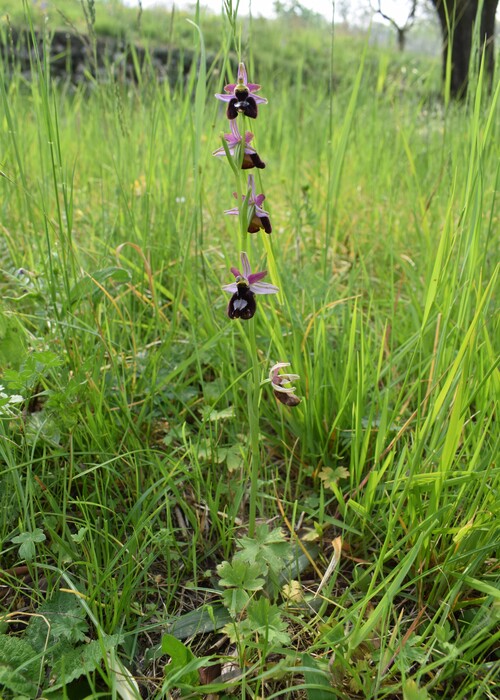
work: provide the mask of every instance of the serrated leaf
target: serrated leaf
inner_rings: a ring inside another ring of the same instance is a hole
[[[63,364],[63,360],[59,356],[54,353],[50,351],[41,351],[35,353],[31,356],[35,361],[37,368],[39,371],[43,369],[58,367]]]
[[[234,418],[235,412],[234,405],[226,408],[218,410],[207,407],[203,412],[203,420],[206,421],[212,422]]]
[[[43,409],[29,415],[25,428],[25,435],[27,443],[33,446],[38,444],[42,440],[47,443],[52,447],[59,447],[61,439],[59,426],[54,417]]]
[[[1,634],[0,639],[0,686],[8,689],[14,693],[24,695],[30,698],[35,698],[38,693],[38,682],[42,676],[41,661],[36,659],[36,652],[28,642],[21,638]]]
[[[235,587],[244,589],[248,591],[256,591],[261,589],[266,581],[262,577],[263,570],[261,565],[255,564],[248,565],[244,560],[235,560],[233,557],[233,562],[224,562],[217,566],[217,571],[220,578],[220,585],[227,587]]]
[[[214,381],[205,383],[203,390],[203,395],[204,399],[207,404],[213,404],[220,399],[220,398],[224,393],[227,387],[225,383],[221,377],[217,377]]]
[[[238,644],[241,640],[242,637],[241,622],[236,621],[232,621],[227,623],[222,629],[222,632],[228,637],[231,644]]]
[[[269,598],[261,597],[256,600],[250,601],[247,608],[247,620],[252,631],[258,634],[260,640],[267,642],[268,646],[281,645],[286,645],[290,643],[290,635],[286,632],[287,624],[282,618],[280,609],[275,605],[270,603]]]
[[[97,669],[103,660],[105,653],[115,647],[120,643],[121,639],[120,635],[109,635],[100,640],[95,640],[88,643],[71,649],[59,657],[54,663],[52,673],[56,680],[53,688],[57,688],[69,683],[82,675],[91,673]]]
[[[85,619],[86,615],[84,609],[75,595],[62,591],[57,591],[52,597],[37,609],[38,615],[30,620],[25,636],[28,641],[40,652],[60,641],[73,644],[80,642],[84,639],[88,631],[88,624]]]
[[[334,469],[328,467],[324,467],[319,473],[319,477],[323,482],[326,488],[330,488],[331,489],[337,484],[340,479],[344,479],[349,477],[350,475],[349,471],[343,467],[338,467]]]
[[[255,538],[243,537],[239,540],[238,545],[240,549],[234,557],[232,561],[242,561],[251,564],[256,564],[265,565],[276,576],[281,572],[284,566],[290,552],[290,545],[279,528],[269,531],[266,525],[262,525],[256,528]]]

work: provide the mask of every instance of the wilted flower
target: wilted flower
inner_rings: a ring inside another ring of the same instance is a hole
[[[251,118],[256,118],[258,113],[257,103],[267,103],[267,99],[255,94],[260,88],[260,85],[247,82],[247,75],[244,63],[240,63],[238,71],[238,83],[226,85],[224,89],[227,94],[215,94],[216,98],[228,103],[226,114],[228,119],[232,120],[236,119],[239,113]]]
[[[248,187],[250,194],[248,201],[248,221],[247,232],[254,233],[262,229],[269,234],[272,232],[272,228],[268,212],[262,209],[261,205],[265,199],[265,195],[262,194],[256,195],[254,175],[248,175]],[[230,215],[239,215],[239,208],[237,207],[224,211],[224,213]],[[245,195],[242,195],[242,200],[246,199]],[[237,193],[232,194],[237,198]]]
[[[224,134],[224,138],[227,142],[230,155],[235,159],[237,164],[241,164],[241,169],[249,169],[254,167],[261,168],[265,168],[265,164],[260,158],[255,149],[249,145],[254,135],[248,131],[245,132],[244,145],[243,144],[243,138],[238,128],[236,119],[230,121],[231,134]],[[213,156],[226,156],[226,151],[223,146],[213,152]],[[242,146],[245,149],[242,158],[241,150]]]
[[[279,374],[280,369],[291,366],[289,362],[280,362],[273,365],[269,372],[269,379],[266,381],[270,381],[273,389],[273,392],[277,400],[286,405],[292,407],[296,406],[300,403],[301,399],[294,394],[295,388],[294,386],[285,387],[284,385],[301,378],[297,374],[287,373]]]
[[[235,282],[221,287],[225,291],[230,292],[234,295],[230,299],[227,312],[230,319],[239,318],[247,320],[254,316],[256,309],[256,305],[255,294],[275,294],[280,290],[274,285],[260,281],[267,275],[267,271],[264,271],[252,273],[248,258],[246,252],[241,253],[242,272],[236,268],[232,266],[231,271],[235,277]]]

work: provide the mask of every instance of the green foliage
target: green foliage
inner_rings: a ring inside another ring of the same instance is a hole
[[[413,679],[408,679],[403,686],[403,696],[404,700],[428,700],[429,696],[425,688],[419,688],[417,683]]]
[[[46,536],[40,528],[36,528],[33,532],[24,532],[12,538],[11,542],[15,544],[20,544],[19,553],[20,558],[28,561],[34,558],[36,550],[36,543],[45,542]]]
[[[206,80],[199,84],[197,60],[186,73],[182,50],[201,53],[199,32],[179,14],[139,14],[121,6],[96,2],[93,29],[149,41],[160,36],[181,52],[168,68],[174,80],[152,80],[148,53],[137,84],[121,84],[111,66],[88,85],[54,84],[33,55],[33,76],[22,75],[5,60],[0,67],[1,238],[0,243],[0,539],[2,543],[0,669],[3,695],[46,696],[53,678],[59,698],[68,679],[87,684],[86,695],[119,694],[112,656],[118,653],[148,697],[162,699],[178,681],[199,689],[193,675],[205,663],[222,674],[207,692],[244,697],[299,695],[368,698],[497,697],[499,478],[497,315],[499,90],[489,97],[473,80],[467,104],[444,106],[436,96],[441,57],[398,56],[335,30],[332,51],[330,31],[297,20],[232,22],[200,13],[196,20],[207,51]],[[238,44],[250,75],[268,99],[252,126],[255,145],[267,165],[260,182],[273,223],[272,236],[246,238],[249,260],[280,288],[279,299],[258,298],[251,359],[245,352],[248,326],[226,319],[227,297],[220,287],[230,282],[241,249],[239,232],[222,212],[234,204],[231,168],[211,155],[226,128],[222,108],[212,97],[233,74]],[[290,361],[302,402],[293,410],[276,402],[264,380],[275,361]],[[184,641],[180,665],[172,676],[158,642],[166,632]],[[79,1],[62,7],[80,30],[87,25]],[[50,9],[47,32],[66,21]],[[259,455],[259,468],[250,488],[251,453]],[[261,526],[248,530],[250,503]],[[73,581],[86,582],[76,593],[63,594]],[[6,1],[13,22],[21,3]],[[341,541],[340,559],[333,559],[332,544]]]
[[[255,536],[252,538],[245,536],[238,540],[238,546],[239,550],[234,558],[252,564],[259,564],[262,570],[267,573],[269,571],[276,575],[283,569],[285,559],[289,553],[289,544],[285,539],[284,535],[281,529],[277,528],[269,532],[267,525],[261,525],[256,528]]]
[[[183,674],[183,669],[195,658],[191,651],[181,642],[172,635],[167,634],[162,637],[161,645],[163,653],[167,654],[171,660],[169,664],[166,668],[166,675],[175,681],[175,686],[184,684],[191,685],[197,685],[199,681],[198,673],[194,671],[188,671]]]
[[[0,363],[4,366],[17,366],[24,356],[26,347],[26,335],[24,327],[15,316],[7,315],[0,306]]]
[[[36,616],[32,617],[23,636],[37,651],[41,651],[59,643],[74,645],[84,641],[88,633],[88,623],[85,612],[77,596],[67,592],[60,591],[52,596],[53,597],[38,607]]]
[[[237,644],[241,650],[250,647],[258,648],[265,655],[277,650],[290,643],[290,636],[287,632],[287,624],[282,618],[282,613],[279,607],[273,604],[266,598],[262,596],[249,602],[247,608],[245,618],[233,621],[225,625],[224,630],[232,643]]]
[[[123,268],[113,267],[109,267],[102,270],[97,270],[87,277],[77,282],[70,291],[70,301],[73,305],[79,303],[82,299],[89,298],[94,302],[106,292],[104,285],[107,281],[112,280],[116,285],[128,283],[132,278],[129,272]]]
[[[120,640],[119,635],[111,635],[98,640],[94,640],[76,647],[71,648],[63,653],[54,660],[52,670],[56,683],[52,686],[53,690],[64,687],[75,679],[85,675],[91,674],[100,667],[105,657],[106,652],[116,647]]]
[[[89,626],[85,612],[77,596],[61,591],[39,607],[21,636],[17,637],[5,634],[0,635],[0,683],[10,691],[32,698],[38,697],[40,689],[45,687],[46,680],[50,677],[50,690],[46,688],[49,694],[69,685],[75,679],[92,674],[101,666],[107,652],[116,648],[122,638],[118,635],[104,635],[98,640],[90,641],[87,636]]]
[[[17,694],[31,698],[36,698],[38,691],[38,682],[41,672],[41,664],[36,659],[36,652],[30,644],[23,639],[1,634],[0,639],[0,686]]]
[[[307,695],[308,700],[331,700],[332,696],[336,697],[336,692],[332,689],[329,676],[326,670],[320,669],[314,658],[309,654],[303,654],[301,660],[304,671],[304,677]]]

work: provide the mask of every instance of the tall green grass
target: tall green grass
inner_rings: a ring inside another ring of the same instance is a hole
[[[257,690],[268,697],[331,697],[478,698],[498,696],[498,392],[498,268],[499,96],[474,89],[467,104],[444,107],[435,90],[440,67],[413,57],[403,72],[400,60],[335,36],[334,66],[340,80],[331,94],[327,72],[305,80],[301,63],[248,72],[270,101],[253,127],[257,149],[268,165],[261,178],[275,231],[267,241],[252,237],[248,256],[281,288],[281,299],[259,297],[255,333],[262,380],[274,361],[291,361],[303,401],[293,412],[277,404],[265,385],[260,396],[260,459],[257,515],[318,542],[317,568],[324,572],[332,555],[331,541],[341,535],[344,553],[320,597],[310,600],[320,581],[312,569],[301,576],[307,606],[287,609],[293,644],[270,664],[256,653],[228,698]],[[228,25],[218,55],[202,81],[195,60],[186,82],[94,83],[90,86],[53,85],[46,66],[35,59],[31,81],[2,65],[0,80],[1,258],[0,359],[4,397],[0,400],[0,513],[4,631],[19,637],[27,620],[59,588],[75,591],[91,624],[90,636],[106,644],[107,635],[121,634],[120,656],[148,697],[169,697],[161,672],[148,655],[174,616],[216,600],[215,565],[230,557],[247,521],[249,492],[245,476],[249,450],[246,386],[250,372],[239,324],[226,318],[227,297],[219,287],[231,281],[230,266],[239,263],[239,231],[223,210],[234,205],[228,166],[211,156],[226,125],[221,107],[212,97],[226,80],[219,67],[228,65]],[[109,657],[99,675],[88,673],[89,698],[106,688],[116,695],[116,675]],[[217,656],[211,636],[190,641],[198,656]],[[305,651],[332,690],[315,690]],[[31,557],[12,539],[34,535]],[[192,47],[200,47],[199,33],[192,27]]]

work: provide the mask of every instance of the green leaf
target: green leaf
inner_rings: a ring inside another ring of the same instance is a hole
[[[212,405],[216,403],[221,397],[224,393],[227,387],[225,383],[221,377],[217,377],[214,381],[205,383],[203,387],[203,393],[204,401],[208,404]]]
[[[35,446],[41,442],[45,442],[52,447],[59,447],[61,439],[60,429],[54,415],[43,409],[34,413],[30,414],[26,423],[25,432],[26,442],[30,445]]]
[[[8,365],[15,367],[19,367],[25,356],[26,352],[26,332],[21,322],[14,316],[7,316],[0,308],[0,366],[4,367]]]
[[[42,675],[42,668],[40,659],[36,659],[36,652],[30,644],[21,638],[5,635],[0,635],[0,688],[6,688],[15,693],[32,698],[38,697],[38,682]]]
[[[234,472],[242,468],[243,462],[243,455],[242,446],[238,444],[226,448],[226,465],[229,472]]]
[[[403,696],[404,700],[428,700],[429,696],[425,688],[419,688],[416,682],[411,679],[405,681],[403,688]]]
[[[170,622],[169,628],[169,632],[174,635],[178,639],[184,639],[198,634],[202,634],[215,631],[222,628],[231,618],[226,608],[221,605],[215,606],[205,606],[181,615]]]
[[[171,678],[176,675],[175,684],[186,684],[194,686],[199,684],[199,677],[197,671],[189,671],[184,674],[180,673],[188,664],[196,658],[189,648],[175,637],[169,634],[163,635],[161,643],[162,647],[162,651],[170,656],[171,660],[170,664],[165,667],[165,675]]]
[[[339,479],[344,479],[349,477],[350,475],[349,471],[343,467],[338,467],[334,469],[328,467],[324,467],[319,473],[319,477],[323,482],[325,487],[331,489],[338,483]]]
[[[263,574],[262,566],[258,564],[254,564],[248,565],[245,561],[237,560],[233,558],[233,562],[224,562],[216,567],[220,578],[220,585],[227,587],[235,587],[251,591],[261,590],[265,582],[261,575]]]
[[[252,600],[248,605],[247,612],[247,619],[252,631],[258,634],[260,640],[267,642],[268,648],[275,645],[282,646],[290,643],[290,635],[286,632],[287,624],[282,618],[280,609],[275,605],[270,603],[269,599],[262,596],[256,600]]]
[[[31,358],[35,361],[35,365],[40,373],[42,371],[45,369],[57,367],[61,366],[63,364],[63,360],[59,356],[54,353],[50,351],[42,351],[31,354]]]
[[[223,592],[222,597],[224,603],[232,616],[235,617],[243,611],[247,605],[250,598],[247,592],[239,588],[231,588]]]
[[[112,266],[98,271],[79,281],[75,284],[70,293],[70,302],[72,305],[82,300],[82,299],[90,296],[93,300],[103,294],[102,288],[107,281],[112,280],[115,284],[120,285],[129,282],[131,278],[130,273],[125,269],[120,267]]]
[[[27,356],[19,369],[6,369],[3,373],[3,380],[11,392],[19,391],[23,392],[34,387],[39,380],[41,371],[45,368],[36,359],[38,353],[34,353]]]
[[[76,644],[84,639],[88,631],[88,624],[85,619],[86,615],[85,611],[77,597],[73,594],[61,591],[57,591],[52,597],[37,609],[38,616],[31,618],[25,633],[25,638],[37,651],[41,652],[60,641]]]
[[[227,419],[234,418],[235,414],[235,410],[234,405],[220,410],[213,409],[208,406],[203,411],[203,418],[204,422],[208,421],[210,422],[214,422]]]
[[[329,678],[329,674],[319,668],[313,657],[305,653],[302,656],[302,665],[306,686],[306,691],[308,700],[329,700],[333,696],[337,697],[337,693],[332,687]]]
[[[11,542],[15,544],[20,544],[19,553],[20,558],[28,561],[34,558],[36,551],[35,544],[44,541],[46,537],[42,530],[37,527],[34,531],[22,533],[11,539]]]
[[[96,670],[100,665],[106,652],[117,646],[121,641],[121,635],[104,636],[102,640],[94,640],[89,643],[72,648],[55,660],[52,671],[52,677],[56,679],[53,689],[58,688],[85,674],[89,674]]]
[[[88,527],[80,527],[77,533],[73,534],[71,534],[71,538],[76,544],[80,544],[84,539],[86,534],[88,531]]]
[[[283,568],[290,551],[290,545],[279,528],[269,531],[266,525],[261,525],[256,529],[255,538],[243,537],[239,540],[238,545],[241,549],[234,557],[232,561],[243,561],[252,564],[256,563],[261,565],[265,564],[275,575],[279,574]]]

